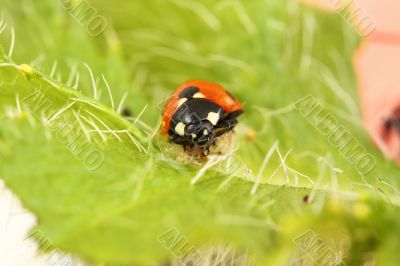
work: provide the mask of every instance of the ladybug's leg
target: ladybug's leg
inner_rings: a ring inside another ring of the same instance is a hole
[[[173,143],[181,145],[187,145],[191,144],[187,139],[182,137],[178,135],[172,135],[174,136],[170,136],[170,139]]]
[[[203,155],[206,156],[210,154],[210,147],[208,146],[204,148],[203,149]]]
[[[226,119],[229,119],[227,120],[236,118],[240,115],[243,114],[243,110],[239,110],[226,114]]]
[[[193,147],[192,141],[191,143],[188,139],[179,135],[172,131],[170,132],[169,133],[170,139],[173,143],[181,145],[183,145],[184,150],[186,150],[189,146],[189,148]]]
[[[231,130],[235,127],[238,122],[236,119],[231,119],[233,120],[225,120],[220,122],[216,125],[214,129],[214,133],[215,137],[221,136],[222,135]]]
[[[214,128],[216,129],[214,131],[215,137],[217,137],[233,129],[236,125],[238,123],[237,118],[243,111],[239,110],[228,114],[222,118]]]

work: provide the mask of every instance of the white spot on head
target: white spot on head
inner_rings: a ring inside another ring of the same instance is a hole
[[[192,98],[205,98],[205,97],[202,93],[198,92],[192,96],[194,97]]]
[[[179,107],[188,100],[186,99],[188,98],[183,98],[179,99],[178,103],[178,107]]]
[[[218,122],[220,118],[218,113],[212,112],[208,113],[208,115],[207,120],[211,122],[212,125],[213,123],[214,127]]]
[[[208,131],[209,130],[205,129],[204,128],[203,135],[208,135]]]
[[[184,136],[185,130],[185,124],[184,124],[181,122],[179,122],[175,127],[175,132],[181,136]]]
[[[192,133],[191,135],[194,140],[197,136],[196,134]]]

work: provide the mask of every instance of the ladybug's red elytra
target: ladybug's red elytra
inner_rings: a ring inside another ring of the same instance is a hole
[[[168,134],[172,142],[178,144],[182,145],[186,148],[200,147],[207,150],[209,146],[214,143],[216,138],[233,129],[238,122],[237,117],[243,113],[243,105],[237,100],[223,87],[215,83],[199,80],[194,81],[188,81],[176,89],[176,90],[169,98],[164,108],[162,115],[162,127],[161,134],[165,135]]]

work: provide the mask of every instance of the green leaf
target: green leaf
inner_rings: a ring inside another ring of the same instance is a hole
[[[277,215],[285,206],[263,210],[257,208],[277,197],[293,197],[299,208],[303,206],[302,198],[307,189],[261,187],[250,203],[252,184],[237,178],[211,172],[204,175],[194,187],[190,182],[196,173],[197,169],[172,164],[159,156],[141,150],[118,131],[127,130],[140,142],[141,138],[136,128],[102,105],[58,84],[32,69],[15,65],[1,69],[1,76],[4,83],[1,89],[2,106],[8,110],[2,121],[2,137],[3,147],[1,174],[7,183],[21,198],[27,207],[36,213],[40,222],[39,229],[52,241],[52,245],[99,262],[146,264],[149,260],[160,261],[168,257],[168,250],[157,240],[158,236],[172,228],[178,228],[193,243],[200,247],[212,239],[222,241],[233,240],[240,248],[251,248],[261,256],[262,250],[272,244],[269,240],[278,227],[273,221],[273,214]],[[106,129],[115,130],[122,142],[108,132],[105,143],[98,133]],[[84,126],[75,122],[78,116]],[[89,133],[90,141],[85,138],[85,131]],[[94,119],[101,116],[102,123]],[[89,127],[98,128],[90,132]],[[236,229],[234,235],[230,228]],[[71,129],[63,124],[72,125]]]

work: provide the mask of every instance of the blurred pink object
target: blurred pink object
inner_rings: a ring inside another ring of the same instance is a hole
[[[304,0],[304,2],[326,7],[334,11],[339,11],[341,6],[350,4],[356,16],[367,15],[375,19],[376,25],[373,31],[369,35],[365,37],[361,45],[357,50],[354,56],[353,61],[358,83],[363,121],[364,125],[374,142],[385,155],[388,158],[393,160],[400,165],[400,0]],[[361,16],[351,22],[355,24],[360,22]]]
[[[367,38],[359,48],[354,57],[354,64],[359,85],[360,96],[364,125],[377,145],[386,156],[400,164],[400,36],[396,38],[393,34],[388,35],[375,32]]]

